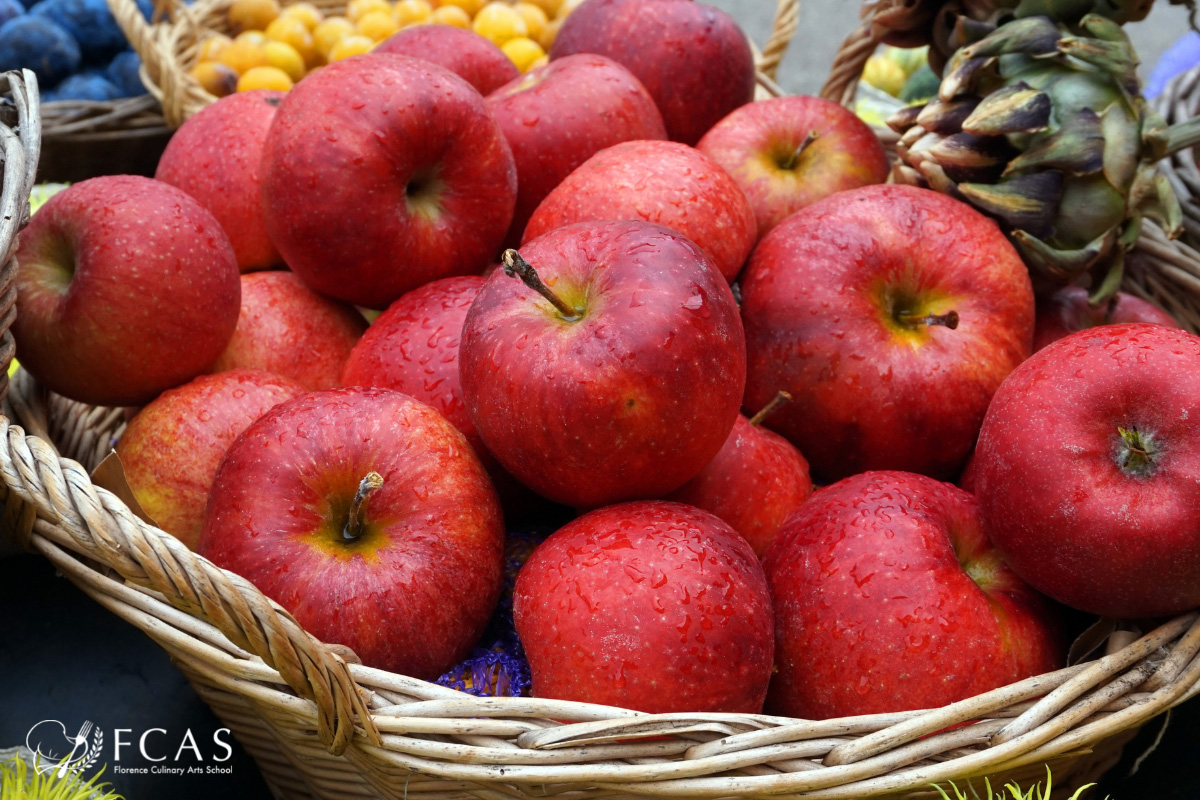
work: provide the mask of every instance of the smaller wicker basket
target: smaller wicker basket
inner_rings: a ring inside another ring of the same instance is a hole
[[[171,128],[178,128],[187,118],[218,99],[205,90],[187,71],[195,65],[199,44],[215,33],[230,34],[227,17],[232,0],[198,0],[188,6],[180,0],[166,0],[159,5],[167,9],[167,19],[157,24],[148,24],[133,0],[108,0],[109,8],[143,62],[144,81],[152,95],[161,102],[166,122]],[[788,45],[798,26],[799,0],[779,0],[771,37],[760,51],[756,48],[756,64],[760,85],[777,90],[772,80]],[[345,12],[346,0],[312,0],[325,15]],[[282,0],[285,7],[297,0]]]
[[[15,352],[15,345],[10,329],[16,315],[16,264],[17,234],[28,221],[30,213],[29,199],[39,159],[39,145],[41,140],[38,87],[36,78],[30,70],[0,73],[0,331],[4,332],[0,338],[0,398],[4,397],[8,384],[8,368]]]
[[[172,133],[164,120],[159,102],[148,93],[135,97],[106,102],[63,100],[42,105],[42,156],[38,177],[41,182],[76,182],[101,175],[122,174],[153,176],[159,159]]]

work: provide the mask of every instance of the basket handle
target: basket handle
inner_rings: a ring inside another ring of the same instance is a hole
[[[756,65],[757,70],[774,80],[779,66],[791,41],[794,37],[798,29],[800,0],[779,0],[770,37],[762,49]]]
[[[177,128],[184,120],[182,111],[183,89],[178,87],[179,78],[169,61],[160,43],[172,21],[191,11],[179,0],[155,0],[154,23],[147,22],[135,0],[107,0],[107,5],[125,36],[142,61],[142,81],[147,90],[159,100],[163,107],[164,118],[170,127]]]
[[[873,17],[869,16],[844,40],[836,55],[828,77],[820,92],[820,97],[836,102],[853,111],[858,84],[867,61],[882,41],[878,26],[874,24]]]
[[[112,493],[94,486],[81,464],[59,456],[53,446],[0,416],[0,473],[4,481],[6,518],[25,521],[15,532],[28,549],[52,549],[57,543],[118,572],[126,581],[160,592],[174,607],[214,625],[234,644],[256,655],[277,672],[298,695],[316,703],[319,738],[331,754],[340,755],[353,740],[356,723],[362,727],[370,741],[379,747],[381,740],[362,691],[353,680],[346,662],[325,644],[311,636],[285,611],[244,578],[223,570],[194,553],[174,537],[140,520]],[[22,514],[14,512],[13,502],[28,505]],[[61,533],[46,535],[46,527],[70,535],[65,543]],[[23,380],[12,388],[19,392]]]

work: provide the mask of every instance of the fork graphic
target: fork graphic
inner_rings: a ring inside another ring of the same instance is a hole
[[[75,753],[81,744],[84,746],[84,754],[86,757],[87,749],[87,738],[92,728],[92,723],[85,720],[78,734],[74,739],[74,744],[70,754],[62,763],[57,772],[56,777],[61,778],[65,777],[68,768],[73,761]]]

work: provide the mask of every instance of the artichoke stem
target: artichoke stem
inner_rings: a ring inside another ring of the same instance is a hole
[[[1193,118],[1171,126],[1166,130],[1167,143],[1165,156],[1169,156],[1192,147],[1200,143],[1200,118]]]

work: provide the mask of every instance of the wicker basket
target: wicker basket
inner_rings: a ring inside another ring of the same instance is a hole
[[[1047,762],[1053,766],[1058,800],[1108,770],[1139,726],[1200,692],[1200,613],[1183,614],[1140,636],[1110,627],[1094,638],[1103,656],[938,709],[814,721],[748,714],[642,714],[624,709],[533,698],[481,698],[360,665],[346,648],[320,643],[243,578],[218,568],[134,515],[115,495],[94,485],[87,474],[111,448],[124,428],[123,410],[90,407],[45,393],[25,373],[17,373],[0,421],[5,526],[28,548],[43,555],[88,595],[156,640],[258,763],[277,798],[489,798],[723,797],[772,796],[826,800],[882,797],[935,798],[929,784],[989,775],[1030,783],[1042,779]],[[1192,269],[1197,262],[1163,241],[1165,257],[1147,249],[1128,279],[1172,282],[1171,269]],[[1189,307],[1200,298],[1200,286],[1177,292]]]
[[[107,102],[62,100],[42,105],[43,136],[41,161],[37,179],[43,182],[76,182],[101,175],[130,174],[152,177],[173,130],[165,124],[159,102],[148,93],[137,97]]]
[[[36,78],[31,71],[0,73],[0,333],[0,398],[4,397],[8,384],[7,372],[15,351],[15,345],[10,329],[16,314],[16,263],[17,233],[28,221],[30,212],[29,199],[39,158],[40,131],[39,98]]]
[[[214,32],[230,34],[226,16],[233,0],[199,0],[187,6],[180,0],[167,0],[158,4],[168,9],[169,21],[153,25],[148,24],[133,0],[108,0],[109,8],[143,62],[144,76],[151,94],[161,102],[167,124],[177,129],[187,118],[218,99],[205,90],[187,71],[195,65],[199,45]],[[779,92],[772,79],[798,24],[799,0],[779,0],[772,35],[760,51],[755,47],[759,84],[768,91]],[[313,4],[326,14],[344,13],[347,0],[313,0]],[[297,0],[283,0],[282,5],[288,5]]]

